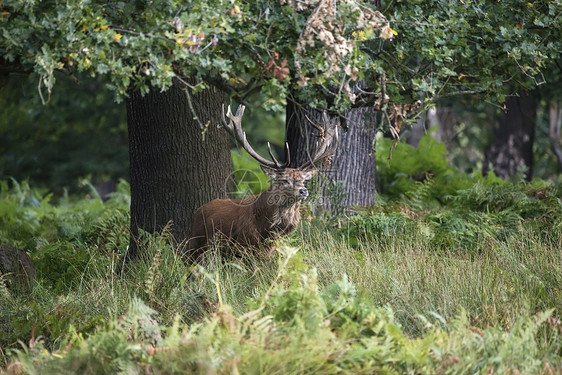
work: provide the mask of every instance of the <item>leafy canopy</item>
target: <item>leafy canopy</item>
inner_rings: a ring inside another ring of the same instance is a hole
[[[54,71],[61,70],[67,72],[86,71],[92,75],[107,75],[110,87],[114,89],[119,97],[124,96],[131,84],[145,93],[152,87],[164,90],[172,84],[172,78],[177,77],[192,88],[204,89],[210,82],[241,98],[260,90],[265,91],[272,106],[282,104],[289,89],[299,80],[300,84],[320,89],[322,85],[348,84],[350,77],[342,81],[344,69],[356,78],[359,50],[353,31],[359,29],[371,38],[376,38],[387,23],[381,14],[356,1],[341,3],[329,2],[292,2],[262,1],[242,3],[223,0],[213,0],[208,2],[167,0],[142,2],[100,1],[21,1],[8,0],[3,6],[3,17],[0,27],[1,36],[0,51],[5,58],[40,74],[39,88],[41,93],[50,92],[55,82]],[[310,79],[318,85],[307,85]],[[386,29],[384,37],[392,34]],[[190,77],[189,83],[181,77]]]
[[[553,67],[555,60],[559,58],[562,45],[562,0],[536,1],[506,0],[469,1],[444,0],[434,1],[396,1],[389,11],[388,18],[397,35],[390,47],[383,52],[384,68],[390,75],[389,80],[403,83],[402,91],[420,99],[420,93],[432,99],[461,93],[472,94],[484,94],[501,103],[505,95],[512,94],[518,89],[526,89],[546,83],[545,76]]]
[[[225,0],[196,1],[156,0],[151,1],[7,0],[1,4],[0,51],[6,65],[38,73],[39,92],[46,99],[55,84],[55,71],[68,72],[84,71],[92,75],[104,75],[120,99],[131,86],[146,93],[150,88],[164,90],[172,84],[174,76],[196,91],[213,84],[242,101],[259,90],[267,96],[267,108],[282,108],[288,95],[293,95],[313,106],[342,110],[354,105],[374,105],[376,109],[392,108],[391,115],[398,118],[416,112],[419,106],[393,107],[388,103],[431,101],[439,97],[461,93],[481,93],[500,101],[514,89],[544,82],[543,74],[562,49],[561,20],[562,0],[533,1],[509,0],[470,1],[442,0],[429,2],[419,0],[390,2],[382,15],[370,2],[325,0],[262,0],[249,2]],[[355,83],[363,80],[369,90],[360,90]]]

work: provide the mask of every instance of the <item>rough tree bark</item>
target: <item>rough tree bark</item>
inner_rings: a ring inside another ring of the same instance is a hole
[[[374,202],[376,189],[375,146],[375,116],[370,108],[360,108],[351,110],[346,113],[348,132],[340,131],[338,147],[330,165],[323,175],[327,178],[323,182],[321,178],[320,197],[314,211],[320,209],[327,210],[333,215],[339,214],[344,208],[354,206],[369,206]],[[291,167],[297,167],[308,161],[313,150],[316,140],[314,127],[310,125],[309,120],[319,124],[322,120],[322,113],[307,106],[300,106],[288,103],[286,121],[287,131],[286,135],[291,154]]]
[[[221,92],[212,88],[191,96],[191,106],[187,94],[177,82],[168,91],[161,93],[157,89],[142,97],[139,92],[132,92],[127,102],[127,117],[130,147],[131,225],[131,239],[128,257],[133,258],[141,254],[136,242],[139,232],[139,228],[151,233],[162,230],[170,220],[173,222],[172,233],[178,243],[189,238],[192,217],[197,208],[211,199],[226,197],[226,182],[232,171],[232,164],[230,154],[230,143],[227,133],[216,126],[220,123],[222,107],[227,97]]]
[[[507,112],[501,119],[498,127],[495,131],[495,138],[493,144],[486,149],[483,170],[484,174],[488,172],[489,164],[492,164],[494,173],[499,177],[506,180],[526,166],[526,179],[531,180],[533,173],[533,146],[535,134],[537,103],[536,99],[530,96],[524,96],[522,97],[509,97],[506,102]]]

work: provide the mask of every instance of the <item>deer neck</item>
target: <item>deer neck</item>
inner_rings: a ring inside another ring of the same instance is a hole
[[[287,232],[293,229],[298,223],[300,219],[300,215],[299,211],[301,202],[297,199],[287,202],[276,202],[274,193],[269,191],[265,191],[257,197],[254,207],[254,213],[256,218],[262,222],[258,224],[266,226],[268,231],[283,232]]]

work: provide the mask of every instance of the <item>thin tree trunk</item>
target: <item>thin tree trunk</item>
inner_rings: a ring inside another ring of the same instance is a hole
[[[503,179],[507,179],[521,170],[526,168],[526,179],[531,180],[533,173],[533,146],[535,134],[537,103],[536,99],[530,96],[525,96],[521,97],[511,97],[506,100],[507,112],[502,118],[498,127],[495,132],[495,138],[494,142],[485,152],[485,158],[483,168],[484,173],[488,173],[488,165],[492,164],[494,173],[499,177]]]
[[[353,206],[369,206],[374,202],[376,189],[375,146],[375,116],[371,109],[367,108],[352,109],[346,113],[348,132],[340,131],[338,147],[331,163],[323,174],[324,178],[320,178],[320,198],[314,208],[317,213],[319,209],[328,211],[333,215],[340,214],[345,208]],[[291,167],[298,167],[310,159],[316,141],[314,127],[309,124],[309,119],[317,124],[321,124],[322,118],[321,113],[307,106],[303,106],[296,109],[294,104],[288,104],[287,109],[287,139],[291,152]]]
[[[218,90],[210,89],[191,96],[191,107],[187,92],[176,83],[168,91],[160,93],[157,89],[142,97],[139,92],[132,92],[127,102],[127,114],[130,148],[131,224],[131,236],[129,257],[137,257],[142,249],[138,249],[136,241],[139,233],[139,228],[150,233],[162,230],[171,220],[173,224],[172,233],[178,243],[189,238],[192,217],[197,208],[208,201],[226,196],[226,182],[232,170],[229,138],[225,131],[217,128],[221,117],[221,106],[225,101],[225,95]]]
[[[549,109],[549,113],[550,117],[549,122],[549,136],[551,147],[557,159],[558,165],[559,170],[562,169],[562,161],[561,138],[562,112],[562,107],[557,103],[551,103]]]
[[[404,126],[402,132],[409,132],[406,139],[406,143],[412,146],[417,148],[419,142],[426,132],[426,123],[427,117],[425,113],[409,127]]]
[[[443,142],[447,148],[448,154],[447,156],[450,162],[452,162],[452,152],[455,145],[454,141],[458,134],[455,131],[455,125],[458,124],[458,120],[452,109],[448,107],[435,107],[437,108],[427,110],[427,129],[435,128],[437,129],[431,132],[431,133],[438,142]]]

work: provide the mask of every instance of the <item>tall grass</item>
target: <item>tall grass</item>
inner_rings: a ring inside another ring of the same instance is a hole
[[[98,283],[78,293],[83,307],[111,303],[121,312],[108,314],[109,320],[98,325],[97,329],[84,336],[70,326],[59,341],[48,344],[44,339],[34,337],[23,351],[12,351],[8,373],[126,373],[257,373],[280,374],[325,373],[385,373],[389,374],[450,373],[553,373],[560,370],[560,352],[562,344],[552,312],[525,314],[511,320],[511,326],[476,327],[459,303],[455,304],[456,313],[448,319],[436,313],[433,318],[413,316],[426,307],[441,307],[440,302],[421,298],[425,304],[419,305],[421,288],[407,283],[419,283],[422,278],[408,276],[422,268],[417,260],[405,261],[393,269],[392,265],[398,257],[372,258],[363,264],[347,262],[344,269],[335,265],[344,259],[343,252],[330,252],[335,256],[327,268],[335,275],[343,271],[348,274],[331,281],[329,275],[321,276],[316,268],[305,265],[319,259],[293,248],[282,247],[278,261],[267,263],[269,276],[251,280],[253,295],[243,281],[255,266],[266,265],[260,261],[236,264],[212,261],[185,280],[183,276],[154,289],[148,282],[153,264],[146,260],[137,263],[130,275],[117,281],[117,288]],[[377,271],[389,271],[379,281],[392,280],[397,284],[388,289],[374,290],[382,298],[404,294],[396,304],[389,300],[385,308],[378,307],[384,302],[371,297],[368,286],[378,281],[375,276]],[[171,321],[169,313],[182,306],[189,306],[187,296],[192,298],[191,303],[199,306],[203,315],[197,318],[180,311]],[[159,266],[165,274],[178,265],[165,260],[179,259],[163,245]],[[405,334],[402,328],[408,326],[408,317],[424,322],[417,334]],[[431,296],[447,286],[435,287],[437,276],[425,277],[426,292]],[[78,308],[76,298],[67,298],[62,308]],[[120,291],[107,299],[95,300],[110,291]],[[353,281],[356,276],[363,290],[358,292]],[[91,275],[100,282],[111,275]],[[400,312],[404,317],[402,325],[393,312]],[[419,306],[400,311],[409,302]],[[360,281],[361,275],[369,275],[372,279]],[[419,256],[418,251],[401,255]],[[462,293],[463,286],[450,294]],[[420,257],[425,265],[430,257]],[[363,270],[372,265],[375,272]],[[440,269],[434,261],[431,269]],[[145,294],[142,298],[135,297],[136,293]],[[398,271],[406,275],[398,279]]]
[[[410,334],[419,334],[424,329],[425,321],[421,316],[434,320],[448,321],[462,309],[466,310],[472,323],[481,327],[499,325],[509,329],[520,316],[528,316],[554,307],[559,315],[562,310],[562,237],[546,241],[528,229],[524,229],[504,242],[489,239],[480,244],[480,252],[437,251],[428,238],[421,234],[410,236],[395,236],[391,242],[372,240],[360,241],[358,246],[350,247],[345,236],[339,237],[311,226],[300,230],[299,239],[306,262],[318,268],[322,284],[332,283],[345,274],[373,300],[380,305],[391,305],[398,319]]]
[[[529,198],[528,187],[503,187],[500,195],[516,189],[519,202],[508,207],[487,203],[483,186],[463,192],[448,207],[429,210],[412,193],[409,203],[382,203],[353,217],[334,220],[305,222],[279,245],[280,253],[270,258],[258,255],[235,258],[212,247],[201,264],[188,267],[183,263],[168,230],[156,235],[144,234],[139,241],[144,257],[122,269],[121,261],[128,245],[128,219],[126,191],[104,204],[98,199],[54,202],[20,184],[14,193],[3,186],[0,210],[9,216],[0,220],[0,234],[4,242],[26,248],[37,265],[39,275],[30,293],[9,290],[0,276],[0,368],[10,365],[10,372],[49,373],[143,371],[163,372],[270,373],[490,373],[553,373],[561,370],[562,250],[560,202],[552,191],[543,199]]]

